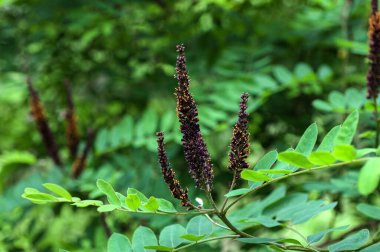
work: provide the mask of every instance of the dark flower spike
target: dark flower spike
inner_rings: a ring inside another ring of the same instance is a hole
[[[197,107],[193,97],[192,96],[189,91],[190,80],[187,71],[186,66],[185,47],[181,44],[176,47],[178,54],[176,66],[176,76],[178,83],[175,94],[177,98],[177,114],[180,124],[180,129],[182,133],[182,143],[184,150],[184,155],[189,168],[189,173],[195,181],[197,187],[209,191],[212,189],[213,183],[213,171],[210,156],[200,130]]]
[[[378,0],[371,0],[372,14],[372,15],[376,15],[375,14],[378,10]]]
[[[47,152],[57,166],[62,167],[61,165],[62,163],[58,152],[58,148],[53,135],[50,128],[46,117],[44,111],[44,109],[41,103],[37,92],[33,86],[32,80],[29,75],[27,78],[27,84],[29,92],[30,100],[31,112],[34,119],[37,125],[39,132],[41,136]]]
[[[228,169],[234,173],[236,178],[240,178],[240,174],[242,170],[248,168],[249,166],[246,160],[250,152],[249,143],[248,122],[248,118],[249,114],[246,112],[247,108],[247,103],[249,95],[246,93],[241,94],[240,110],[238,115],[238,119],[233,129],[233,134],[230,146],[229,161],[229,165]]]
[[[86,165],[86,161],[91,149],[92,149],[95,137],[95,133],[93,129],[89,129],[87,132],[87,135],[85,147],[82,153],[79,157],[77,157],[73,165],[72,170],[72,175],[74,178],[78,178],[83,171]]]
[[[178,199],[181,201],[181,205],[185,207],[194,208],[192,203],[191,202],[188,197],[188,190],[183,190],[178,180],[175,179],[175,173],[173,169],[171,167],[165,150],[164,141],[164,134],[163,132],[159,132],[155,135],[157,135],[158,151],[158,157],[162,172],[165,183],[167,184],[174,198]]]
[[[79,135],[77,127],[77,120],[75,112],[74,102],[73,102],[71,85],[69,81],[65,79],[64,83],[66,92],[67,102],[67,109],[65,114],[66,126],[66,133],[67,143],[70,153],[71,158],[74,160],[76,157],[78,149],[79,141]]]
[[[370,63],[369,70],[367,76],[367,97],[375,99],[379,96],[378,95],[380,83],[380,14],[377,10],[377,1],[372,1],[372,14],[369,19],[369,34],[368,32],[369,39],[369,43],[370,49],[368,58]]]

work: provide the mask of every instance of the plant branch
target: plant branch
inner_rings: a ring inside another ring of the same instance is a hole
[[[235,185],[236,181],[236,169],[233,174],[233,178],[229,189],[228,192],[228,193],[231,192]],[[221,212],[224,212],[224,208],[225,208],[229,198],[227,196],[223,203],[221,208]]]
[[[218,223],[211,218],[208,214],[205,214],[205,217],[213,224],[221,228],[231,231],[231,229]]]
[[[167,215],[199,215],[210,214],[215,213],[215,211],[206,209],[201,211],[193,212],[176,212],[154,211],[133,211],[126,209],[122,208],[118,208],[115,210],[118,210],[130,213],[147,214]],[[199,208],[198,210],[200,210]]]
[[[379,141],[380,127],[380,121],[378,107],[377,101],[377,97],[376,96],[373,98],[374,104],[374,117],[376,126],[375,131],[375,147],[376,149],[379,145]]]
[[[199,244],[206,243],[211,241],[223,239],[227,239],[229,238],[234,239],[239,237],[239,235],[227,235],[225,236],[215,237],[207,239],[202,240],[197,242],[191,243],[177,248],[171,251],[177,251],[194,246]]]
[[[338,163],[329,165],[325,165],[303,170],[285,175],[281,177],[276,178],[272,180],[270,180],[265,183],[260,185],[245,193],[241,195],[225,208],[224,213],[228,213],[227,212],[231,207],[237,203],[243,198],[244,198],[250,194],[259,190],[267,186],[290,177],[297,176],[303,174],[309,173],[314,171],[327,169],[344,166],[349,165],[358,164],[366,161],[372,158],[369,157],[367,158],[363,158],[351,161]]]

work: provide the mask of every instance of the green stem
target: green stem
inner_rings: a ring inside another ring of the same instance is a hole
[[[228,192],[228,193],[231,192],[235,185],[236,181],[236,169],[233,174],[233,178],[229,189]],[[227,196],[223,203],[221,208],[221,212],[224,212],[224,208],[225,208],[227,203],[229,199]]]
[[[234,239],[239,237],[239,235],[227,235],[225,236],[215,237],[207,239],[202,240],[197,242],[188,244],[177,248],[171,251],[178,251],[187,248],[204,243],[216,240],[224,239],[228,239],[229,238]]]
[[[286,225],[282,225],[283,227],[291,231],[296,234],[300,237],[306,242],[307,242],[307,238],[298,231],[295,229],[291,227]]]
[[[377,101],[377,97],[375,97],[373,98],[374,104],[374,117],[376,125],[375,142],[375,147],[376,149],[379,145],[379,141],[380,127],[380,123],[378,107]]]
[[[332,168],[348,165],[356,164],[364,162],[372,158],[362,158],[355,160],[346,162],[336,163],[338,164],[325,165],[308,169],[306,169],[296,172],[285,175],[266,182],[266,183],[260,185],[245,193],[241,195],[237,198],[229,205],[225,208],[224,213],[227,213],[230,208],[244,198],[250,194],[259,190],[267,186],[275,183],[282,180],[295,176],[308,173],[319,170],[327,169]]]
[[[126,209],[122,208],[118,208],[114,210],[118,210],[130,213],[145,214],[149,214],[166,215],[198,215],[211,214],[216,212],[213,210],[202,211],[196,212],[165,212],[161,211],[157,212],[149,211],[151,212],[143,211],[133,211]]]
[[[220,224],[215,221],[207,214],[205,214],[205,216],[210,222],[216,226],[217,226],[224,229],[231,231],[230,228],[227,227]]]

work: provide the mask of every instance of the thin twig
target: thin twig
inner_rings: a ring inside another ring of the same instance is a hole
[[[231,231],[231,229],[218,223],[211,218],[208,214],[203,215],[213,224],[221,228]]]
[[[211,241],[223,239],[227,239],[230,238],[232,239],[239,238],[239,235],[227,235],[225,236],[215,237],[207,239],[202,240],[197,242],[188,244],[177,248],[171,251],[177,251],[194,246],[200,244],[205,243]]]
[[[234,170],[233,177],[230,187],[228,191],[228,193],[232,191],[235,185],[236,181],[236,170]],[[221,208],[221,212],[223,213],[227,203],[229,199],[227,196],[223,203]]]
[[[376,96],[373,98],[374,104],[374,117],[376,125],[375,131],[376,129],[375,138],[375,147],[376,149],[379,145],[379,141],[380,127],[380,121],[378,107],[377,101],[377,97]]]

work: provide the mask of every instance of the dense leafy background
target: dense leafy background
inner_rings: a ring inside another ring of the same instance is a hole
[[[249,107],[251,114],[252,153],[250,160],[251,166],[266,152],[276,148],[281,151],[290,146],[295,147],[301,135],[311,122],[317,121],[321,137],[334,125],[340,124],[353,109],[359,109],[361,116],[358,135],[353,141],[364,147],[371,147],[374,125],[371,115],[371,104],[366,101],[364,88],[366,71],[368,2],[357,0],[275,0],[123,1],[0,0],[0,119],[0,251],[57,251],[59,247],[72,251],[104,251],[108,243],[101,220],[94,209],[78,209],[67,206],[35,206],[20,197],[25,187],[42,188],[41,184],[48,182],[60,183],[73,192],[80,192],[85,197],[96,198],[102,195],[96,186],[96,179],[101,178],[111,182],[118,191],[126,193],[128,187],[134,187],[150,195],[169,198],[169,192],[160,177],[160,170],[156,160],[155,131],[164,130],[167,134],[169,155],[182,183],[188,186],[192,198],[199,195],[188,178],[183,158],[175,111],[175,98],[173,94],[177,82],[173,78],[176,54],[175,45],[180,42],[186,45],[193,92],[199,106],[201,126],[212,156],[216,174],[215,197],[221,199],[227,187],[230,176],[226,170],[228,146],[241,92],[246,91],[251,95]],[[27,74],[32,76],[45,107],[67,169],[72,165],[65,145],[64,114],[65,110],[64,79],[72,83],[82,140],[88,127],[97,129],[96,142],[85,172],[76,180],[72,180],[54,166],[48,157],[29,112],[28,97],[25,80]],[[310,200],[322,199],[339,202],[337,207],[298,227],[306,233],[313,234],[331,227],[369,223],[369,228],[376,228],[377,222],[368,220],[356,210],[354,202],[366,202],[351,183],[357,183],[358,167],[345,170],[334,171],[286,181],[287,192],[307,194]],[[107,216],[107,221],[113,231],[132,237],[132,232],[140,225],[148,226],[157,232],[165,226],[185,218],[157,217],[117,213]],[[225,242],[225,251],[249,250],[250,246],[232,242]],[[220,251],[221,244],[199,247],[197,251]],[[372,202],[379,202],[378,195],[374,194],[370,196]],[[263,198],[276,188],[272,187],[262,193]]]

